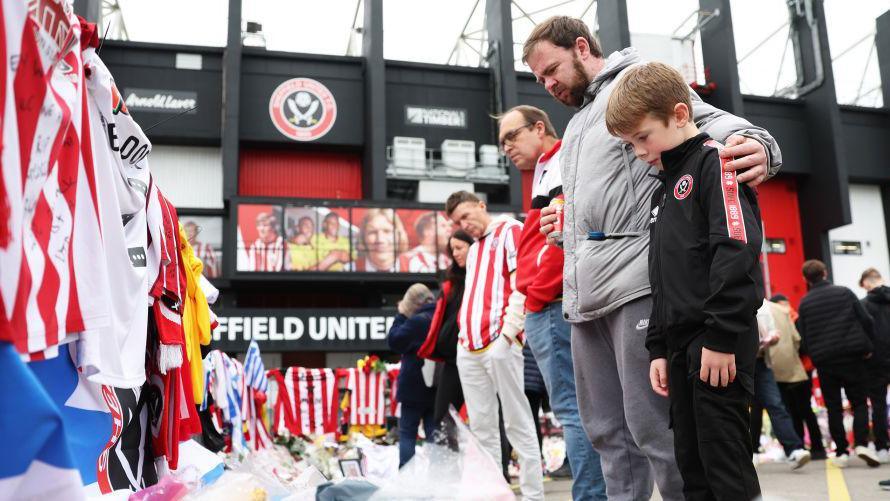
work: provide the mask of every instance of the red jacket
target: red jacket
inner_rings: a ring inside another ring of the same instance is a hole
[[[518,251],[517,289],[526,296],[525,308],[527,312],[538,312],[551,303],[562,297],[564,255],[561,248],[547,245],[545,236],[540,233],[540,212],[542,208],[548,206],[553,198],[562,195],[562,185],[559,172],[559,153],[561,142],[557,142],[552,149],[541,156],[536,167],[532,192],[532,203],[523,226]]]

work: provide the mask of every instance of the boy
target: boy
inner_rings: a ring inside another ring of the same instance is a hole
[[[738,185],[734,172],[723,170],[718,153],[720,145],[698,130],[693,121],[689,88],[676,70],[659,62],[632,66],[623,72],[610,97],[606,113],[606,125],[610,133],[632,145],[635,155],[659,170],[657,176],[663,183],[653,196],[650,223],[649,271],[653,300],[646,342],[650,355],[650,382],[655,393],[671,398],[671,417],[676,458],[683,478],[685,499],[749,500],[759,496],[760,486],[751,459],[753,453],[749,436],[749,406],[753,392],[754,365],[758,344],[756,313],[763,300],[762,276],[758,260],[762,237],[757,199],[750,187]],[[608,239],[592,245],[610,245]]]

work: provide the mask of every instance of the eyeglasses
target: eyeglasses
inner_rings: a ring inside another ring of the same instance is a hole
[[[536,124],[532,123],[527,123],[523,125],[513,129],[504,134],[504,135],[500,142],[500,149],[503,154],[503,149],[508,146],[512,146],[516,138],[521,131],[526,128],[532,127]]]

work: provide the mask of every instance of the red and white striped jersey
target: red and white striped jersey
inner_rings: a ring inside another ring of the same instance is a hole
[[[195,241],[192,246],[197,257],[201,260],[204,265],[204,275],[208,278],[218,278],[221,274],[219,258],[216,252],[211,245],[200,241]]]
[[[513,290],[509,276],[517,267],[517,252],[522,226],[520,222],[508,216],[500,216],[490,223],[484,235],[470,247],[467,258],[465,290],[458,319],[460,328],[459,339],[460,345],[470,351],[483,350],[500,335],[509,298]]]
[[[399,269],[405,271],[412,273],[433,273],[440,269],[446,269],[450,264],[449,259],[445,254],[439,253],[438,255],[431,253],[422,246],[418,246],[399,255]]]
[[[244,271],[251,271],[270,272],[283,270],[284,256],[284,245],[282,236],[278,236],[273,242],[265,243],[258,239],[252,244],[248,251],[249,269]]]
[[[36,0],[29,2],[4,1],[2,10],[3,60],[9,62],[1,73],[0,100],[2,107],[2,184],[0,258],[0,339],[13,342],[18,351],[31,360],[55,356],[57,346],[70,334],[105,325],[108,321],[104,270],[95,270],[94,261],[102,256],[102,236],[96,207],[95,174],[91,156],[81,51],[81,27],[68,2]]]
[[[348,369],[347,388],[350,392],[350,402],[349,425],[385,425],[385,400],[384,391],[388,377],[385,372],[365,371],[355,368]]]
[[[387,374],[389,381],[390,390],[389,394],[390,410],[389,408],[390,416],[397,417],[401,417],[401,404],[398,400],[397,393],[398,395],[398,377],[401,367],[401,363],[395,364],[386,364]]]
[[[337,414],[338,394],[335,374],[333,370],[324,368],[312,369],[300,367],[289,367],[283,378],[284,387],[279,387],[273,414],[275,418],[273,427],[278,434],[286,428],[294,435],[312,437],[327,433],[335,433],[337,428]]]

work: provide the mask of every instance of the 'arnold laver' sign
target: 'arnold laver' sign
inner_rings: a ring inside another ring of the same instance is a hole
[[[152,89],[130,88],[124,88],[124,98],[127,108],[131,110],[167,113],[177,113],[189,110],[193,110],[188,113],[196,113],[192,108],[196,108],[197,102],[197,93],[188,91],[160,90]]]
[[[396,315],[394,310],[368,309],[335,309],[329,310],[307,309],[269,309],[263,310],[235,309],[217,311],[219,326],[213,332],[211,347],[229,351],[245,351],[251,339],[257,341],[262,351],[270,352],[303,351],[388,351],[386,337]]]

